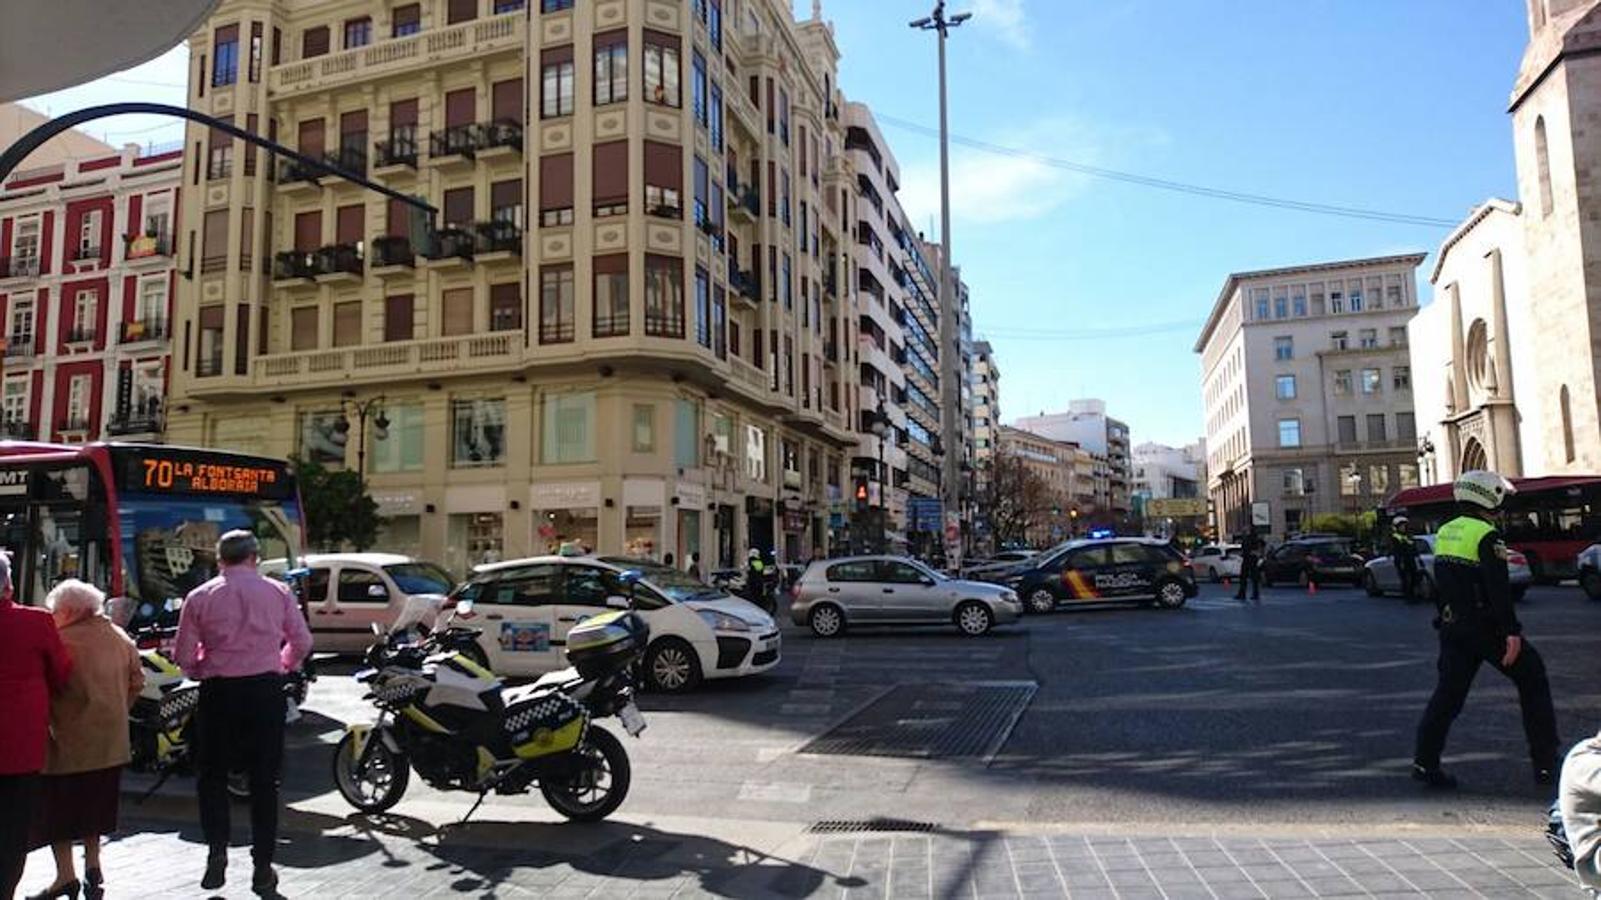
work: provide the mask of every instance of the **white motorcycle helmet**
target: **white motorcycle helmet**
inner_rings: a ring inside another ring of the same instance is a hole
[[[1516,489],[1507,478],[1495,472],[1476,470],[1463,473],[1453,483],[1453,495],[1458,502],[1469,503],[1491,511],[1498,509],[1507,497],[1516,493]]]

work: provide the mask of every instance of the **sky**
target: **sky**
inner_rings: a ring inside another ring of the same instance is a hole
[[[1183,445],[1202,433],[1199,363],[1191,348],[1228,272],[1413,251],[1433,252],[1450,227],[1406,225],[1318,215],[1178,193],[1085,175],[1052,163],[1082,164],[1211,188],[1456,221],[1489,196],[1516,197],[1507,101],[1528,29],[1518,0],[954,0],[949,10],[975,14],[949,40],[953,252],[971,292],[976,337],[991,340],[1000,370],[1002,419],[1063,409],[1076,397],[1099,397],[1131,427],[1133,440]],[[906,26],[930,11],[932,0],[822,0],[843,55],[840,80],[849,98],[871,105],[902,171],[901,201],[913,225],[933,237],[938,233],[938,118],[935,37]],[[80,87],[27,101],[51,114],[118,99],[183,103],[186,56],[180,47],[149,63]],[[143,117],[121,117],[86,129],[112,142],[162,143],[182,138],[181,126]],[[1427,299],[1429,260],[1419,269],[1420,297]],[[795,0],[797,15],[810,16],[811,0]],[[974,139],[1003,152],[973,148]]]

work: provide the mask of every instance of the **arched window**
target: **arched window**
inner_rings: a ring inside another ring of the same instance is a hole
[[[1565,460],[1570,463],[1574,461],[1576,457],[1574,436],[1571,411],[1569,388],[1564,384],[1560,389],[1559,400]]]
[[[1467,441],[1463,454],[1459,471],[1463,472],[1489,469],[1487,455],[1481,443],[1475,438],[1470,437]]]
[[[1550,215],[1553,205],[1550,165],[1546,129],[1543,117],[1537,117],[1535,125],[1535,148],[1540,197],[1540,205],[1542,217]]]

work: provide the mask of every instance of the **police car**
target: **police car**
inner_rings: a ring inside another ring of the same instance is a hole
[[[1108,602],[1142,601],[1162,608],[1177,609],[1199,592],[1189,561],[1163,540],[1123,537],[1071,541],[1048,552],[1030,567],[1007,577],[1005,583],[1016,591],[1029,613],[1047,613],[1064,604],[1073,605]]]

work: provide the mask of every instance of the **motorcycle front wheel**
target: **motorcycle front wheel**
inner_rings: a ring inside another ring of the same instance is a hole
[[[573,750],[572,770],[564,775],[542,778],[540,784],[542,794],[551,807],[570,821],[592,822],[604,819],[621,805],[629,789],[631,778],[630,762],[623,746],[617,737],[596,726],[591,726],[583,743]]]
[[[365,813],[380,813],[394,806],[402,797],[409,782],[409,762],[405,755],[391,751],[378,733],[369,734],[370,749],[365,767],[360,765],[352,735],[347,733],[337,745],[333,759],[333,775],[335,784],[342,797],[355,808]]]

